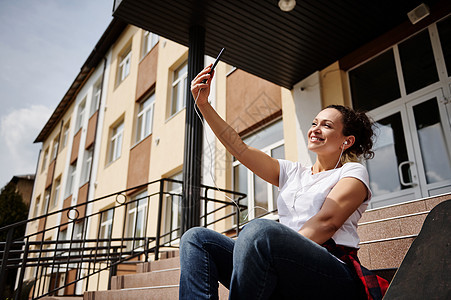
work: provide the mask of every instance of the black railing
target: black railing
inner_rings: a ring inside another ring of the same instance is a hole
[[[166,191],[165,182],[182,185],[181,181],[169,179],[161,179],[56,211],[1,228],[0,232],[6,232],[6,240],[0,242],[0,256],[2,260],[0,271],[0,299],[4,299],[6,277],[15,276],[16,280],[15,289],[11,299],[22,299],[21,297],[37,299],[47,296],[76,296],[88,291],[110,288],[111,278],[123,267],[145,261],[158,260],[162,249],[169,250],[176,247],[180,236],[180,225],[177,210],[182,202],[181,193]],[[201,186],[203,210],[201,217],[202,226],[210,226],[219,222],[223,222],[224,231],[236,231],[237,236],[241,224],[235,220],[240,220],[240,213],[248,207],[239,203],[247,196],[245,194],[209,186]],[[22,237],[13,239],[14,230],[27,224],[27,233]],[[136,192],[145,191],[149,193],[153,189],[157,190],[149,194],[133,197]],[[149,213],[152,205],[152,212],[157,205],[157,214]],[[36,226],[46,228],[35,230]],[[109,207],[102,210],[98,207]]]

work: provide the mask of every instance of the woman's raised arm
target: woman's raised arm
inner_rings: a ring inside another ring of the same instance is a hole
[[[245,166],[261,178],[270,183],[277,186],[279,185],[279,162],[265,153],[255,148],[249,146],[244,143],[238,133],[222,119],[208,102],[208,98],[210,91],[210,85],[215,71],[209,74],[211,65],[200,72],[194,79],[191,84],[191,91],[198,107],[204,118],[208,123],[216,136],[229,152]]]

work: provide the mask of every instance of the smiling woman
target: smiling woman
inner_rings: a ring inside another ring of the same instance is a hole
[[[373,275],[358,262],[357,253],[359,241],[357,225],[371,198],[368,174],[364,166],[356,162],[361,157],[372,158],[372,121],[363,113],[358,113],[349,108],[337,105],[327,107],[316,115],[308,132],[308,149],[316,154],[316,161],[313,166],[304,166],[300,163],[274,158],[263,152],[245,144],[236,131],[232,128],[217,114],[208,101],[213,74],[208,66],[195,77],[191,84],[191,91],[200,111],[218,138],[237,160],[262,179],[278,187],[280,192],[277,201],[279,223],[266,219],[253,220],[245,226],[236,241],[207,228],[192,228],[182,236],[180,247],[181,275],[180,280],[180,299],[218,299],[218,280],[230,290],[230,299],[292,299],[296,298],[317,299],[358,299],[362,298],[381,299],[389,285],[386,281]]]

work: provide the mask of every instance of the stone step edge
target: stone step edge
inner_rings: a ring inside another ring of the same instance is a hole
[[[399,216],[387,218],[375,220],[359,223],[358,222],[358,226],[361,226],[366,225],[388,221],[392,220],[405,218],[414,216],[427,214],[431,211],[423,211],[421,212],[413,213]]]
[[[436,199],[439,198],[448,196],[451,193],[447,192],[445,193],[444,193],[432,196],[428,196],[417,199],[415,199],[399,203],[391,204],[388,205],[375,208],[372,208],[365,211],[366,212],[371,212],[381,210],[389,209],[394,207],[399,206],[407,205],[412,203]]]
[[[176,267],[178,268],[174,268],[164,269],[158,270],[147,272],[142,273],[140,274],[153,273],[159,273],[169,271],[175,271],[180,270],[180,267]],[[141,273],[136,273],[139,274]],[[135,275],[134,273],[133,275]]]
[[[380,239],[367,241],[361,242],[360,241],[359,245],[363,245],[375,243],[389,241],[404,239],[411,238],[415,238],[419,235],[418,234],[414,234],[412,235],[408,235],[395,237]]]
[[[168,285],[156,286],[144,287],[126,288],[115,290],[107,290],[110,291],[123,291],[140,290],[149,290],[156,289],[173,288],[178,288],[179,286],[179,284],[175,284],[177,285]],[[98,291],[101,292],[103,291]]]

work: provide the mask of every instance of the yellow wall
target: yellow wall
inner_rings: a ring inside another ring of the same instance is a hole
[[[163,175],[168,176],[174,175],[180,169],[183,161],[185,126],[185,109],[183,109],[171,117],[168,117],[169,113],[170,102],[172,95],[172,72],[188,58],[188,49],[185,47],[160,37],[158,56],[157,79],[155,93],[155,105],[153,129],[152,137],[153,141],[151,153],[149,177],[150,181],[162,178]]]
[[[332,104],[350,105],[350,101],[349,92],[347,81],[347,77],[345,72],[339,68],[339,63],[335,61],[335,63],[320,71],[320,83],[322,99],[322,107],[326,107]]]
[[[282,98],[283,128],[284,132],[285,152],[285,159],[293,161],[297,161],[298,157],[296,131],[296,123],[295,106],[294,99],[292,91],[281,87]]]
[[[105,105],[105,111],[102,128],[101,140],[97,140],[100,147],[100,153],[97,177],[97,185],[95,193],[95,198],[100,197],[126,188],[126,177],[128,165],[129,150],[133,145],[133,134],[132,134],[135,104],[134,100],[135,98],[137,75],[137,70],[140,57],[141,34],[137,34],[139,30],[135,27],[129,26],[124,31],[112,48],[112,53],[107,95]],[[124,127],[121,154],[118,159],[112,162],[108,162],[108,156],[110,149],[109,144],[111,136],[111,131],[114,126],[118,124],[122,119],[124,123]],[[120,61],[120,56],[124,50],[131,44],[131,62],[130,71],[127,77],[118,85],[117,80],[118,65]]]

